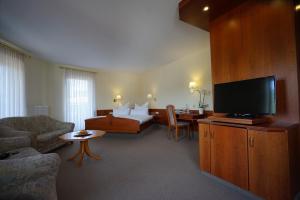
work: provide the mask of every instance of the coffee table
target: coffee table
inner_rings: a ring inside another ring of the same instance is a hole
[[[92,135],[81,137],[77,137],[75,136],[79,134],[78,130],[77,132],[73,132],[67,133],[59,137],[61,139],[67,141],[72,141],[70,142],[79,141],[80,143],[80,148],[78,152],[73,156],[68,159],[69,160],[74,160],[78,157],[80,158],[78,162],[78,166],[81,166],[85,154],[91,158],[96,159],[94,160],[99,160],[102,158],[92,153],[89,147],[88,142],[91,138],[92,139],[99,137],[102,137],[106,132],[98,130],[87,130],[87,133]]]

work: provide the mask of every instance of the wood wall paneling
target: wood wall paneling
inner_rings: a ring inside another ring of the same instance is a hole
[[[295,20],[296,40],[297,54],[298,72],[298,92],[300,95],[300,11],[297,11],[295,15]],[[297,168],[300,169],[300,135],[299,133],[298,136],[298,155],[297,164]],[[296,0],[295,2],[295,6],[297,4],[300,4],[300,1],[298,0]],[[298,180],[298,187],[300,187],[299,185],[300,180]],[[299,116],[300,114],[300,105],[299,107]],[[300,133],[300,127],[298,131]],[[298,173],[300,173],[299,171]]]
[[[278,78],[277,103],[277,114],[273,120],[281,120],[293,122],[299,122],[299,115],[298,76],[296,50],[295,25],[295,15],[293,3],[288,1],[248,1],[236,8],[212,21],[210,26],[211,34],[212,76],[214,84],[254,78],[265,76],[274,75]]]
[[[182,0],[179,4],[179,15],[181,20],[187,23],[195,26],[207,31],[209,31],[209,22],[214,19],[222,15],[238,5],[245,1],[246,0],[233,0],[227,1],[229,0]],[[208,5],[211,9],[207,12],[203,12],[203,8]]]

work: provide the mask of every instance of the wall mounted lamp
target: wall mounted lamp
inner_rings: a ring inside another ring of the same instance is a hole
[[[155,97],[150,93],[148,94],[147,95],[147,99],[155,101],[157,100],[156,97]]]
[[[114,103],[119,102],[122,98],[122,96],[120,95],[116,95],[116,96],[113,100]]]

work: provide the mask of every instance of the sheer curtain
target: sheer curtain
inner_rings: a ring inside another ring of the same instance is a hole
[[[6,117],[17,116],[24,116],[26,113],[26,107],[25,86],[25,77],[24,56],[21,54],[7,47],[0,44],[0,118]]]
[[[95,74],[93,73],[70,69],[65,69],[64,92],[64,111],[65,121],[67,121],[75,123],[75,130],[80,130],[85,128],[84,120],[88,118],[93,117],[95,112]]]

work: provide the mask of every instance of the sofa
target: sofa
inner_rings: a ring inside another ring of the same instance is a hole
[[[56,153],[42,154],[30,147],[25,147],[7,151],[12,154],[6,159],[0,161],[0,199],[11,200],[57,200],[56,183],[56,178],[61,160]]]
[[[14,117],[4,118],[0,119],[0,152],[6,149],[10,149],[13,144],[17,143],[21,143],[20,146],[24,142],[30,143],[30,146],[42,153],[45,153],[65,144],[66,142],[59,139],[59,136],[69,132],[72,132],[74,128],[74,123],[61,122],[57,120],[51,118],[47,116],[34,116],[30,117]]]
[[[0,126],[0,154],[5,153],[8,157],[0,160],[0,199],[11,200],[16,200],[20,199],[25,200],[53,200],[57,199],[56,188],[56,178],[60,163],[60,159],[58,155],[54,153],[48,154],[42,154],[32,148],[32,137],[34,136],[31,132],[21,131],[17,131],[5,126]]]

